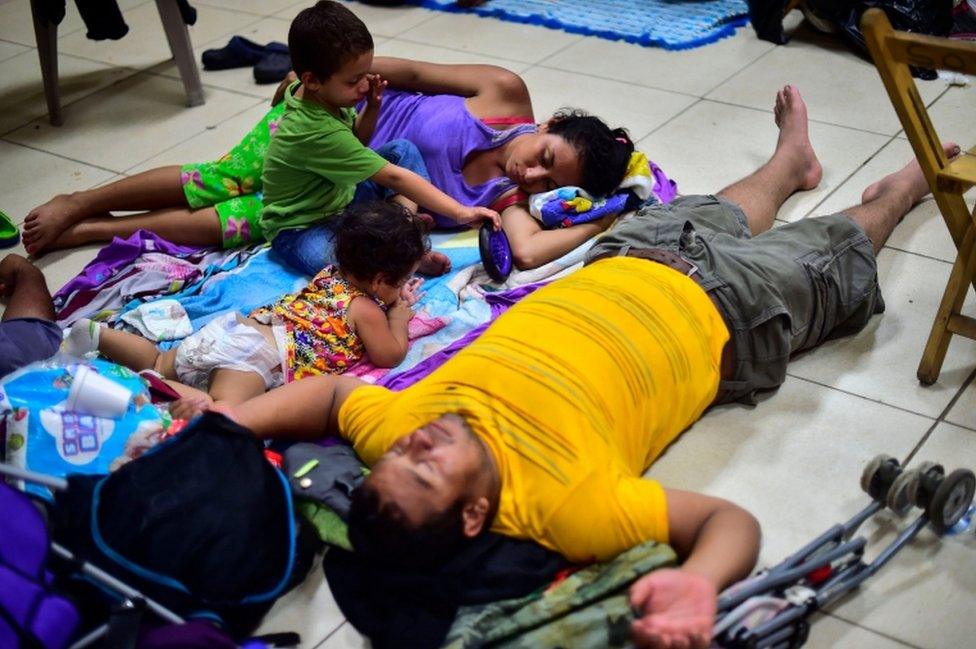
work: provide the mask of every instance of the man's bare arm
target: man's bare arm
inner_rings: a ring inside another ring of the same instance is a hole
[[[683,561],[679,569],[654,571],[638,580],[630,589],[630,602],[640,617],[631,625],[634,642],[643,647],[668,647],[677,646],[703,649],[709,645],[716,612],[717,593],[726,586],[748,575],[755,563],[759,551],[760,528],[754,517],[745,510],[727,501],[696,493],[666,489],[671,545]]]
[[[267,437],[309,440],[318,438],[329,432],[338,432],[338,412],[345,400],[353,390],[365,384],[362,380],[351,377],[325,375],[316,377],[310,377],[286,384],[237,406],[228,415],[240,424],[250,429],[259,437]]]

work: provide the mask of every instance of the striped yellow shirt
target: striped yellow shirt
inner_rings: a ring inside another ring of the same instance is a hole
[[[645,540],[668,541],[667,507],[663,490],[657,482],[640,478],[648,466],[680,432],[696,420],[715,397],[718,385],[721,351],[729,335],[723,320],[705,293],[694,281],[659,264],[632,258],[613,258],[597,262],[524,298],[469,346],[422,381],[398,393],[373,385],[355,389],[339,411],[340,428],[367,464],[372,464],[400,437],[446,413],[459,413],[491,449],[501,473],[501,499],[492,530],[509,536],[532,539],[574,561],[606,560]]]

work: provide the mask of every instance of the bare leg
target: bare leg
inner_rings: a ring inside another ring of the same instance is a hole
[[[24,222],[23,241],[29,253],[42,252],[65,230],[72,225],[92,216],[102,216],[114,210],[129,211],[187,207],[187,203],[180,179],[180,166],[169,166],[149,170],[94,189],[57,196],[30,211]]]
[[[779,209],[789,196],[797,191],[812,189],[818,185],[822,177],[822,169],[809,140],[807,125],[808,121],[806,107],[797,89],[788,85],[777,93],[775,108],[775,120],[780,132],[775,151],[769,161],[753,174],[720,191],[719,195],[739,205],[745,212],[751,232],[755,235],[767,230],[771,227]]]
[[[161,353],[152,341],[136,334],[103,327],[99,332],[97,350],[104,356],[117,363],[136,371],[147,369],[152,369],[160,373],[165,379],[176,380],[177,378],[173,363],[176,352],[176,348]]]
[[[867,188],[862,195],[862,204],[842,211],[863,229],[872,242],[875,255],[879,252],[896,226],[912,207],[929,193],[929,187],[917,160],[912,159],[904,168],[885,177]],[[956,143],[948,143],[943,146],[948,157],[952,158],[959,154],[960,148]]]
[[[110,216],[88,218],[69,226],[49,243],[46,250],[54,250],[75,247],[89,243],[109,242],[115,237],[127,237],[140,229],[148,230],[174,243],[185,245],[204,246],[220,246],[223,242],[219,218],[214,207],[197,209],[181,208],[155,211],[137,215],[114,217]]]
[[[209,392],[215,403],[224,403],[228,405],[236,405],[267,392],[264,380],[257,372],[220,368],[212,371],[210,375]]]
[[[54,321],[55,315],[51,296],[42,272],[21,255],[9,254],[0,261],[0,296],[4,296],[7,304],[1,320],[8,320],[18,318],[35,318]]]

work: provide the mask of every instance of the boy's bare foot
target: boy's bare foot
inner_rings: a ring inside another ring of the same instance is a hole
[[[22,238],[26,249],[29,253],[34,254],[42,252],[52,244],[58,236],[79,219],[79,215],[83,214],[82,209],[77,200],[69,195],[58,195],[47,202],[31,210],[25,219]]]
[[[875,200],[884,193],[891,191],[900,191],[905,193],[909,196],[912,206],[922,200],[930,191],[929,187],[917,159],[913,158],[901,169],[888,175],[867,187],[862,194],[862,204]],[[949,159],[955,158],[961,151],[959,145],[953,142],[943,144],[944,152]]]
[[[822,179],[822,168],[809,139],[807,109],[796,87],[788,85],[777,92],[774,110],[775,122],[780,131],[774,156],[787,156],[792,166],[796,169],[798,190],[807,190],[815,188]]]
[[[449,257],[442,253],[434,251],[428,251],[423,257],[418,268],[418,270],[421,274],[434,277],[443,275],[451,270],[451,262]]]

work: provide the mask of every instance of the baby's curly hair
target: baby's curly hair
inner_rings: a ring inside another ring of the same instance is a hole
[[[415,215],[397,203],[381,201],[371,201],[348,206],[339,218],[335,236],[335,253],[340,269],[359,279],[368,280],[379,277],[389,284],[395,285],[408,278],[430,247],[429,241],[422,223]]]

